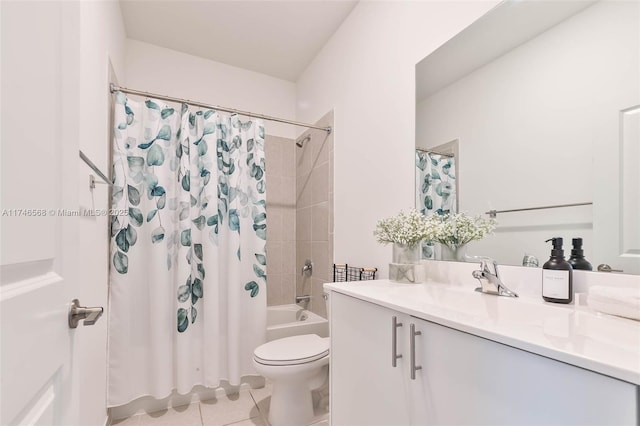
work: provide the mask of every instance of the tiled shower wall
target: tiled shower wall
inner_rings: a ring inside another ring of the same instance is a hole
[[[295,296],[296,242],[295,222],[296,218],[295,151],[295,140],[267,135],[265,141],[266,184],[267,188],[266,194],[267,230],[267,254],[268,258],[267,275],[267,302],[268,306],[294,303]]]
[[[323,130],[310,129],[297,139],[301,140],[307,135],[311,135],[311,139],[300,148],[294,145],[296,157],[296,264],[296,290],[298,295],[311,295],[311,302],[309,307],[313,312],[326,317],[325,301],[322,297],[324,283],[332,280],[333,250],[333,133],[328,135]],[[307,258],[313,262],[313,277],[302,276],[300,272]],[[329,112],[315,124],[333,127],[333,112]]]

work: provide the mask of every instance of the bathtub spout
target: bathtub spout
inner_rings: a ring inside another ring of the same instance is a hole
[[[295,299],[295,303],[298,304],[304,302],[307,304],[310,302],[311,295],[303,295],[301,296],[296,296]]]

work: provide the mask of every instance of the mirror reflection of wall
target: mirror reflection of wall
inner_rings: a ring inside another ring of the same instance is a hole
[[[521,265],[524,254],[534,254],[543,263],[549,257],[548,237],[564,237],[567,257],[572,237],[583,237],[586,257],[595,265],[605,263],[629,273],[640,273],[640,256],[621,256],[620,202],[620,112],[640,103],[639,24],[640,4],[636,2],[584,2],[578,8],[576,2],[526,2],[505,2],[417,65],[416,148],[430,150],[445,140],[459,138],[459,149],[466,162],[459,168],[465,179],[458,180],[459,211],[475,215],[490,211],[582,203],[587,205],[498,214],[495,235],[471,244],[469,254],[492,256],[503,264]],[[546,21],[536,33],[523,35],[524,39],[501,54],[478,59],[484,47],[501,43],[496,37],[510,37],[518,32],[512,23],[522,18],[524,22],[536,21],[535,7],[552,7],[577,9],[550,25]],[[453,81],[425,82],[421,76],[465,66],[469,67]],[[464,63],[477,59],[475,66]],[[640,159],[631,160],[638,166]],[[465,38],[466,31],[474,34]]]

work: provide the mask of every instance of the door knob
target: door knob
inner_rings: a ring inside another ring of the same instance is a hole
[[[71,303],[69,310],[68,319],[68,323],[70,328],[77,328],[79,321],[84,320],[83,323],[86,327],[87,326],[95,324],[98,319],[103,313],[103,307],[80,307],[78,299],[74,299]]]

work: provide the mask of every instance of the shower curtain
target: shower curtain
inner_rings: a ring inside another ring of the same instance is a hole
[[[266,319],[266,219],[264,143],[264,127],[260,120],[243,121],[236,115],[225,115],[213,110],[200,110],[187,105],[171,106],[153,98],[137,103],[119,92],[116,96],[114,119],[112,208],[117,215],[111,217],[109,334],[108,349],[108,406],[123,405],[140,396],[167,397],[174,389],[182,394],[190,392],[195,385],[217,387],[223,379],[236,386],[244,375],[255,374],[252,365],[253,349],[265,341]]]
[[[457,212],[456,192],[455,158],[433,153],[416,150],[416,209],[426,216],[434,214],[444,215]],[[430,242],[424,242],[422,248],[422,257],[426,259],[434,259],[435,255],[434,244]]]

